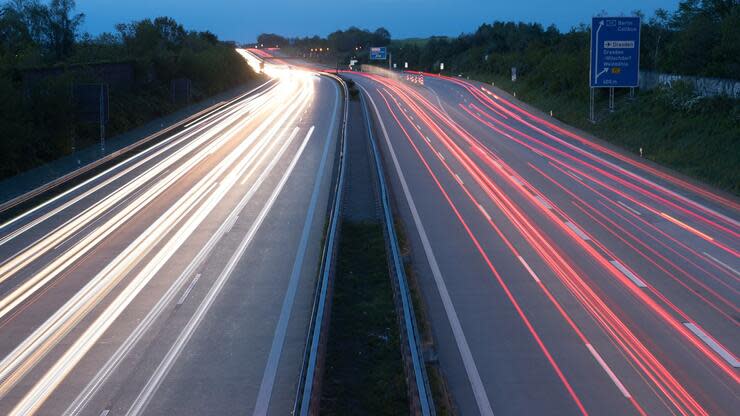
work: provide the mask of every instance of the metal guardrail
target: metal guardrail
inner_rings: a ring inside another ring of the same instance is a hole
[[[319,274],[320,278],[315,295],[302,367],[292,414],[303,416],[318,414],[319,406],[324,353],[328,331],[328,316],[330,312],[330,295],[335,268],[340,224],[342,200],[346,166],[347,129],[349,102],[349,93],[346,83],[340,78],[332,74],[322,73],[322,75],[334,79],[342,86],[344,94],[344,110],[340,136],[341,144],[339,152],[339,167],[333,195],[334,197],[329,214],[329,220]]]
[[[161,130],[84,166],[12,199],[0,204],[0,215],[11,209],[19,206],[59,187],[77,178],[106,164],[124,156],[140,147],[169,134],[206,115],[228,105],[243,99],[271,82],[272,81],[268,81],[230,101],[222,101],[184,119]]]
[[[375,163],[380,197],[383,213],[384,223],[392,260],[392,269],[397,281],[397,288],[403,314],[402,318],[405,332],[405,337],[410,357],[411,370],[416,391],[416,397],[411,398],[413,402],[418,400],[418,414],[425,416],[434,416],[436,413],[421,348],[421,340],[416,319],[397,237],[390,199],[379,152],[370,122],[370,117],[364,96],[360,94],[369,137]]]

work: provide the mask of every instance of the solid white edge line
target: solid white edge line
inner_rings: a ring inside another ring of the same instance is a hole
[[[288,179],[308,143],[308,135],[304,141],[268,200],[265,204],[246,235],[213,285],[164,358],[160,363],[129,409],[126,415],[138,415],[143,412],[169,370],[186,345],[220,292],[244,253],[251,243]]]
[[[692,322],[688,322],[683,324],[701,340],[713,350],[730,365],[735,368],[740,368],[740,362],[735,356],[722,346],[720,345],[702,329]]]
[[[381,199],[385,216],[385,227],[389,235],[394,267],[397,271],[396,275],[400,291],[400,296],[403,307],[403,316],[407,341],[411,354],[411,361],[419,399],[420,415],[428,416],[432,414],[433,401],[428,390],[428,381],[425,373],[421,349],[418,342],[420,337],[414,320],[413,311],[401,257],[394,227],[394,221],[389,198],[385,175],[381,159],[376,142],[375,136],[370,125],[370,116],[368,110],[367,101],[362,94],[363,114],[364,114],[374,160],[379,180]]]
[[[186,277],[192,273],[202,264],[225,233],[226,223],[224,222],[211,237],[163,296],[120,346],[82,391],[64,412],[64,416],[74,416],[80,413],[120,364],[151,326],[165,308],[174,298],[176,294],[185,283]],[[277,155],[263,172],[229,215],[228,218],[237,215],[251,199],[275,164],[283,155],[291,141],[286,141],[279,150]]]
[[[302,381],[304,386],[299,406],[297,398],[294,407],[294,415],[307,416],[310,410],[310,403],[313,396],[313,382],[315,378],[317,363],[319,359],[319,345],[321,329],[325,318],[324,309],[330,306],[327,301],[330,269],[324,261],[330,262],[335,260],[336,252],[326,252],[322,262],[317,290],[319,290],[318,297],[317,310],[314,315],[316,319],[310,335],[310,346],[307,346],[308,350],[307,366]],[[346,157],[347,153],[347,123],[349,107],[349,95],[347,85],[343,83],[344,98],[343,125],[342,134],[340,139],[341,145],[338,175],[335,191],[334,200],[330,202],[331,206],[330,221],[327,227],[325,247],[334,247],[340,220],[345,176],[347,165]]]
[[[339,87],[335,85],[336,93],[334,107],[332,111],[334,115],[328,133],[319,165],[314,180],[314,185],[299,244],[286,293],[282,305],[278,321],[256,400],[253,415],[257,416],[267,414],[281,356],[287,333],[287,329],[300,279],[312,225],[314,221],[314,215],[322,185],[326,163],[331,143],[336,135],[336,124],[340,99]],[[310,132],[314,131],[312,127]]]
[[[439,293],[469,380],[480,414],[484,416],[493,416],[494,414],[464,333],[435,256],[406,181],[382,118],[372,97],[364,87],[359,86],[364,90],[372,105],[378,120],[402,187],[403,193],[411,211],[415,226],[421,240],[427,260],[433,275]]]

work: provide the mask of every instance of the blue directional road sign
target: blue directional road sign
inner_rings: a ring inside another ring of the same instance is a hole
[[[590,72],[590,87],[638,87],[639,69],[640,31],[640,17],[594,17],[592,21],[591,31]]]
[[[370,50],[370,59],[373,60],[386,60],[387,58],[387,47],[371,47]]]

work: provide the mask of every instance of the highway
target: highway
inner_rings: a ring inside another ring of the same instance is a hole
[[[342,94],[338,82],[311,72],[266,68],[274,77],[265,84],[188,124],[183,130],[0,226],[0,415],[116,415],[288,414],[292,409],[305,346],[329,198],[332,188],[343,110]]]
[[[439,362],[460,415],[507,415],[736,415],[740,400],[739,352],[740,202],[595,140],[590,139],[482,83],[428,74],[382,76],[368,73],[345,72],[360,88],[379,143],[396,204],[411,247],[411,256],[433,329]]]

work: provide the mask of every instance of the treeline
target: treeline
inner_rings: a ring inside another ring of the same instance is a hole
[[[588,93],[587,85],[589,57],[590,27],[584,24],[563,33],[553,26],[545,28],[537,23],[495,22],[481,25],[475,32],[454,38],[434,37],[421,45],[417,42],[399,42],[394,45],[393,52],[397,62],[406,61],[412,69],[438,71],[440,63],[445,63],[445,71],[457,73],[490,73],[508,77],[515,66],[519,76],[540,86],[547,92],[584,95]],[[642,69],[679,74],[726,78],[737,78],[740,73],[740,3],[736,0],[687,0],[680,2],[675,13],[660,9],[651,18],[645,18],[638,10],[634,14],[643,16],[640,64]]]
[[[75,0],[51,0],[47,5],[35,0],[13,0],[0,5],[0,178],[13,175],[91,144],[99,138],[97,127],[83,122],[76,112],[73,97],[73,86],[82,83],[110,83],[110,119],[107,128],[109,136],[126,131],[187,104],[188,96],[195,101],[244,83],[255,75],[234,50],[233,45],[222,42],[212,33],[189,31],[171,18],[161,17],[116,25],[114,31],[94,36],[80,31],[85,15],[75,12]],[[173,99],[172,80],[179,80],[190,85],[190,94]],[[111,70],[120,72],[110,75]]]
[[[366,59],[370,46],[388,46],[391,42],[391,34],[387,29],[380,27],[373,31],[352,26],[345,30],[338,30],[331,33],[326,37],[321,37],[317,35],[304,37],[288,38],[272,33],[258,35],[257,43],[258,47],[277,47],[289,49],[293,53],[307,55],[312,54],[313,57],[344,61],[350,56],[358,56]],[[320,56],[315,54],[321,50]]]
[[[419,41],[394,41],[392,50],[395,62],[408,62],[410,69],[439,72],[441,62],[445,64],[445,73],[490,82],[544,111],[554,110],[555,117],[638,154],[643,148],[644,157],[740,195],[740,107],[735,99],[724,97],[703,97],[694,92],[690,85],[679,83],[673,87],[638,92],[634,99],[628,99],[626,89],[617,90],[617,112],[611,113],[606,110],[606,89],[597,91],[597,124],[587,122],[589,85],[588,80],[590,27],[583,25],[563,33],[553,26],[545,28],[538,24],[496,22],[482,25],[474,32],[453,38],[437,37]],[[676,11],[658,10],[651,18],[643,18],[641,36],[640,69],[684,75],[738,79],[740,75],[740,3],[736,0],[688,0],[680,2]],[[511,82],[511,67],[517,67],[517,81]]]

